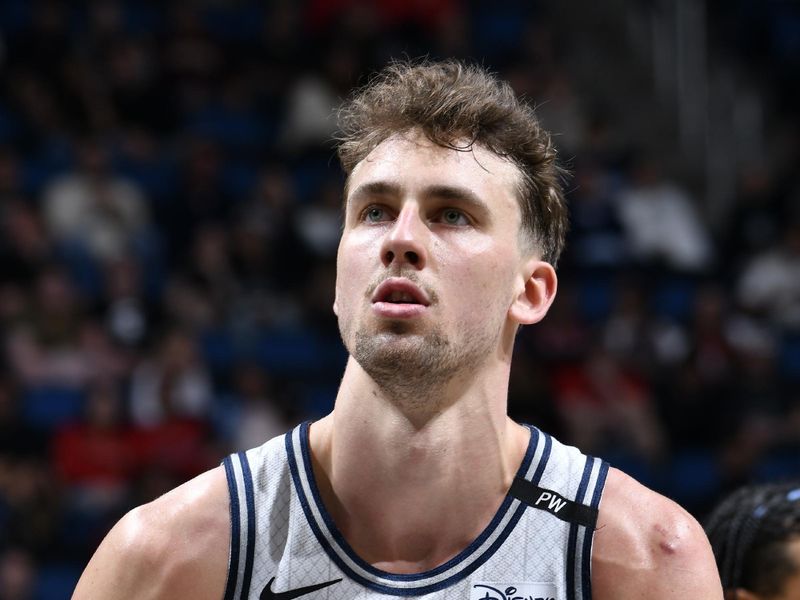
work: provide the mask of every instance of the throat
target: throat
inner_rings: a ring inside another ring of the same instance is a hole
[[[324,509],[353,551],[367,562],[392,573],[424,572],[446,562],[461,552],[483,533],[500,509],[528,450],[530,431],[504,416],[493,419],[488,403],[460,403],[420,425],[409,420],[406,413],[383,402],[372,401],[372,392],[353,394],[354,390],[343,385],[348,394],[339,398],[332,414],[311,426],[308,439],[313,473]]]
[[[361,514],[373,513],[373,518],[362,518],[348,512],[333,515],[334,522],[342,521],[341,532],[356,554],[376,568],[394,574],[422,573],[440,566],[458,555],[477,539],[490,523],[502,503],[503,497],[498,497],[495,502],[489,503],[480,512],[473,507],[448,508],[426,507],[402,505],[385,506],[383,510],[362,509]]]
[[[432,461],[438,464],[431,468],[427,460],[429,450],[414,449],[391,467],[373,468],[362,460],[360,468],[349,473],[346,468],[332,470],[335,485],[331,483],[331,473],[323,471],[318,463],[314,474],[326,510],[346,541],[357,555],[377,568],[390,573],[420,573],[436,568],[459,554],[480,536],[500,509],[506,497],[511,477],[507,481],[502,469],[496,463],[491,471],[483,474],[467,469],[468,462],[461,462],[450,470],[441,466],[448,460],[441,455]]]

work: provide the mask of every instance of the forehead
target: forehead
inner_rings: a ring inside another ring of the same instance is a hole
[[[378,182],[387,183],[409,194],[434,186],[466,189],[486,202],[489,207],[500,209],[519,209],[517,200],[520,178],[519,170],[514,164],[478,144],[474,144],[469,150],[460,151],[440,146],[430,141],[421,133],[412,131],[404,134],[397,134],[382,142],[353,169],[348,182],[348,197],[362,185]]]

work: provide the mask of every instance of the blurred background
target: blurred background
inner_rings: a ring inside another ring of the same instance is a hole
[[[560,268],[560,295],[547,320],[520,333],[510,391],[511,413],[619,466],[703,518],[720,495],[741,483],[800,476],[800,6],[793,0],[568,0],[314,0],[298,1],[200,0],[191,2],[2,0],[0,15],[0,600],[66,599],[99,541],[126,510],[217,464],[226,453],[250,447],[330,410],[345,359],[331,307],[343,180],[330,139],[337,127],[332,113],[343,97],[393,57],[466,58],[490,67],[535,105],[573,175],[567,184],[573,229]]]

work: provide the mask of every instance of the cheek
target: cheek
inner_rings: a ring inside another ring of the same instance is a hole
[[[463,256],[469,256],[470,277],[475,281],[496,288],[508,283],[516,271],[518,260],[518,255],[513,246],[506,244],[499,244],[482,236],[480,240],[463,251]]]
[[[514,295],[514,278],[516,274],[516,266],[507,252],[498,252],[496,247],[490,248],[472,247],[462,252],[445,254],[443,258],[448,262],[442,266],[443,272],[449,269],[453,276],[450,280],[452,297],[459,303],[463,303],[470,310],[478,310],[489,307],[496,307],[503,310],[508,308]],[[457,267],[453,259],[454,255],[459,258]]]
[[[352,288],[351,279],[349,275],[350,271],[346,266],[340,262],[337,272],[335,288],[334,309],[335,314],[341,318],[347,313],[353,291]]]
[[[339,317],[346,316],[355,298],[364,293],[368,268],[366,261],[367,251],[362,245],[354,244],[352,238],[341,242],[337,256],[337,262],[334,310]]]

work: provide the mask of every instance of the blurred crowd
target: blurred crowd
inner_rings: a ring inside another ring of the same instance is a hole
[[[573,228],[560,268],[560,295],[546,321],[519,334],[510,392],[510,413],[612,462],[702,516],[722,493],[743,482],[800,476],[800,128],[797,70],[800,65],[800,10],[791,2],[708,3],[715,49],[729,54],[764,90],[768,155],[740,167],[734,195],[714,219],[704,207],[703,186],[675,171],[669,143],[620,136],[626,106],[604,107],[583,91],[571,70],[575,55],[592,49],[561,43],[570,31],[539,2],[306,0],[164,2],[7,0],[0,9],[0,600],[67,598],[83,566],[109,528],[124,512],[217,464],[225,454],[254,446],[302,421],[329,411],[346,357],[331,310],[343,180],[331,142],[339,100],[392,57],[458,57],[486,63],[536,104],[572,175],[567,182]]]

